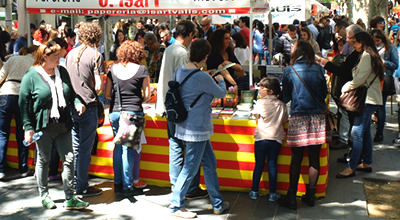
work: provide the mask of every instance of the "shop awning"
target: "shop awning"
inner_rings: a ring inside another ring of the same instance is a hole
[[[44,0],[47,2],[39,1],[26,1],[26,8],[28,13],[33,14],[65,14],[88,15],[120,15],[124,16],[161,15],[193,15],[230,14],[250,14],[250,12],[253,8],[253,13],[265,13],[269,8],[269,0],[184,0],[88,0],[82,1],[71,0],[67,1],[61,0]]]

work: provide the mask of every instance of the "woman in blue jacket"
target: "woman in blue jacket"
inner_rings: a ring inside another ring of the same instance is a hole
[[[290,65],[284,70],[283,83],[283,101],[286,103],[291,101],[290,117],[287,135],[287,145],[291,147],[292,155],[289,180],[290,185],[286,197],[279,200],[279,204],[295,210],[297,205],[296,198],[297,188],[304,152],[306,148],[309,156],[309,183],[306,187],[306,194],[302,199],[308,206],[314,206],[316,187],[319,175],[320,167],[320,156],[321,145],[327,142],[326,120],[325,115],[320,113],[326,109],[325,98],[327,95],[327,87],[323,68],[315,62],[315,53],[310,43],[301,39],[294,46],[291,53],[291,60]],[[311,89],[311,93],[303,83],[300,79],[303,79],[306,85]]]
[[[393,75],[399,66],[399,58],[398,53],[396,47],[391,44],[382,30],[378,29],[374,29],[371,31],[371,35],[373,38],[379,54],[383,61],[385,68],[385,80],[384,87],[382,93],[382,97],[383,105],[379,106],[376,112],[378,121],[376,134],[374,140],[375,142],[379,142],[383,141],[383,134],[384,126],[386,118],[386,106],[387,96],[393,95],[394,87],[394,83],[386,84],[386,77],[387,78],[393,78]],[[393,80],[388,80],[387,82],[393,82]]]

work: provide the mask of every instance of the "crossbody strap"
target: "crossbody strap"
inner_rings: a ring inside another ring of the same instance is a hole
[[[119,104],[119,110],[121,113],[122,109],[122,102],[121,95],[120,91],[118,78],[115,72],[114,74],[116,83],[117,91],[118,98]]]
[[[291,67],[301,81],[307,89],[313,98],[318,104],[319,105],[324,109],[326,110],[324,111],[328,111],[327,107],[326,105],[322,105],[315,96],[311,89],[308,86],[305,82],[300,76],[294,68],[292,65]]]

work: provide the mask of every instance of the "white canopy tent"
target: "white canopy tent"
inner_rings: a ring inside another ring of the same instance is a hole
[[[27,14],[60,14],[83,15],[110,16],[124,16],[179,15],[202,15],[225,14],[243,14],[252,16],[253,13],[265,13],[269,8],[269,0],[210,0],[84,0],[71,0],[67,1],[61,0],[44,0],[40,1],[26,0],[18,0],[18,10],[19,18],[18,23],[20,24],[19,33],[29,33],[29,23]],[[250,84],[252,84],[252,65],[250,65]]]

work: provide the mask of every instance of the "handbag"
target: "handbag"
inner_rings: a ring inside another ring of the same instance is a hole
[[[96,127],[100,127],[103,126],[105,118],[104,108],[104,104],[103,103],[99,98],[97,94],[97,93],[94,88],[90,87],[90,85],[87,80],[87,79],[83,77],[80,73],[79,66],[79,61],[77,64],[78,74],[79,76],[84,82],[92,91],[95,94],[96,98],[97,105],[98,111],[98,126]]]
[[[336,114],[327,109],[327,106],[320,103],[317,99],[312,91],[300,76],[294,68],[292,65],[291,67],[303,84],[307,89],[315,101],[324,109],[321,113],[325,114],[327,127],[329,131],[338,131],[337,124],[337,119]]]
[[[137,150],[141,146],[139,146],[141,138],[141,134],[144,128],[145,118],[136,114],[132,114],[128,112],[122,110],[122,103],[118,80],[117,76],[114,73],[115,77],[119,104],[120,115],[118,132],[117,133],[113,140],[114,144],[121,144],[133,149]]]
[[[390,96],[396,94],[396,92],[394,80],[393,76],[389,75],[384,75],[384,80],[382,94],[388,96]]]
[[[345,92],[343,92],[339,99],[338,104],[339,107],[346,111],[351,112],[352,112],[357,116],[361,115],[365,106],[365,102],[368,88],[371,86],[375,79],[376,79],[377,75],[376,75],[373,80],[369,85],[368,87],[364,86],[361,86],[352,90]]]

